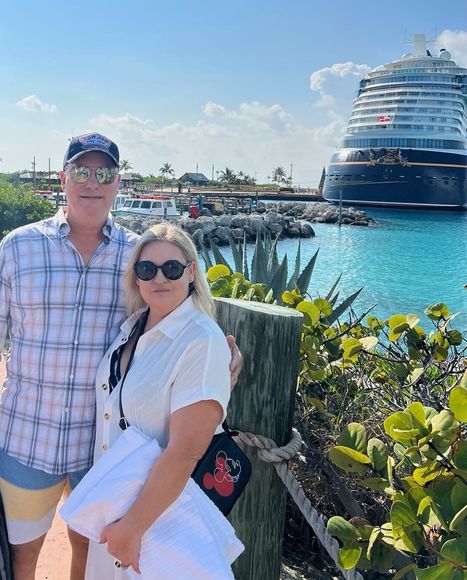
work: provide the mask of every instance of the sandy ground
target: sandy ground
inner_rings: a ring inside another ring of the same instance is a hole
[[[65,524],[58,515],[56,515],[52,528],[47,537],[39,559],[36,575],[36,580],[65,580],[69,577],[70,553]],[[5,370],[3,363],[0,363],[0,385],[3,384]]]

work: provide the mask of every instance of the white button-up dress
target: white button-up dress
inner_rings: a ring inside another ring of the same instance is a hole
[[[136,347],[132,364],[127,374],[122,391],[123,411],[128,422],[150,437],[156,439],[163,449],[168,443],[170,415],[177,410],[203,400],[216,400],[222,405],[225,417],[230,394],[230,377],[229,366],[231,354],[224,335],[218,326],[210,317],[196,309],[191,296],[157,325],[141,336]],[[109,393],[110,362],[113,351],[126,341],[141,312],[137,312],[123,323],[121,331],[101,362],[96,376],[97,404],[97,422],[94,461],[98,459],[109,448],[122,432],[119,426],[119,399],[120,383]],[[115,561],[106,550],[106,546],[91,542],[86,575],[86,580],[119,580],[128,577],[125,572],[115,567]],[[219,424],[217,432],[223,431]],[[183,577],[182,569],[179,577]]]

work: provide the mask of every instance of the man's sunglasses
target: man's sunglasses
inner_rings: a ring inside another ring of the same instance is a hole
[[[84,166],[73,166],[66,169],[66,171],[69,175],[71,180],[76,183],[84,183],[88,181],[93,171],[98,184],[110,184],[114,182],[115,178],[119,171],[117,167],[99,167],[92,171],[89,167],[82,165]]]
[[[160,269],[165,278],[172,281],[180,279],[182,276],[186,267],[187,267],[192,263],[183,264],[176,260],[169,260],[161,265],[157,265],[148,260],[143,260],[135,263],[133,269],[137,277],[138,278],[143,281],[149,281],[156,277],[158,270]]]

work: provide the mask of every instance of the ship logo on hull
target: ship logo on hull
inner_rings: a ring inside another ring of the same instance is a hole
[[[400,148],[386,149],[381,149],[377,151],[370,148],[366,154],[370,165],[374,166],[378,164],[389,165],[395,165],[410,166],[410,164],[406,158],[402,156]],[[378,156],[376,155],[381,154]]]

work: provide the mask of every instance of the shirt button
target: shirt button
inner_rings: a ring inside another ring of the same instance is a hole
[[[107,390],[108,386],[107,384],[103,384],[102,387],[103,390]]]
[[[69,377],[71,381],[72,380],[74,379],[74,375],[70,375]]]
[[[75,345],[78,345],[78,340],[76,340],[72,343]]]
[[[108,448],[109,447],[105,444],[102,445],[102,450],[106,451]]]
[[[111,419],[110,418],[110,414],[109,413],[105,413],[104,415],[104,419],[107,420]]]
[[[83,309],[83,306],[80,305],[78,309],[80,311],[84,310]]]

